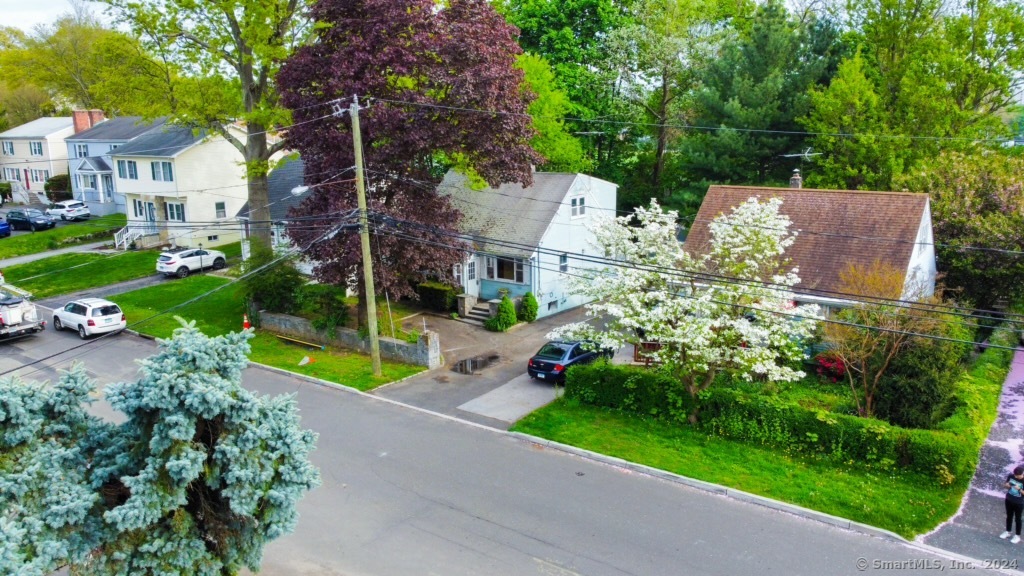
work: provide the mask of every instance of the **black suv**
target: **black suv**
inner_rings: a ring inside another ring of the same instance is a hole
[[[11,209],[6,216],[6,220],[14,230],[29,230],[34,231],[54,228],[57,222],[51,217],[36,209]]]

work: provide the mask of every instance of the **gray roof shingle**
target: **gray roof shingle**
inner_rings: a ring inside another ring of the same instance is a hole
[[[206,131],[201,130],[195,135],[190,127],[164,125],[160,128],[141,135],[126,144],[119,147],[111,152],[112,156],[172,157],[184,150],[203,140],[207,135]]]
[[[73,121],[71,117],[42,117],[0,133],[0,138],[41,138],[53,133],[69,128],[73,127]]]
[[[484,252],[520,257],[528,257],[538,245],[578,174],[537,172],[533,174],[533,185],[526,189],[520,183],[506,183],[495,189],[489,187],[479,191],[471,189],[465,176],[449,170],[439,187],[439,193],[449,195],[455,208],[464,213],[460,226],[461,232],[473,238],[476,248]],[[514,247],[493,242],[488,239],[500,240],[505,243],[518,245]]]
[[[127,141],[164,125],[168,119],[161,118],[145,123],[142,118],[137,116],[113,118],[103,121],[91,128],[68,137],[65,141]]]
[[[291,189],[304,184],[304,162],[295,155],[280,162],[268,175],[268,198],[271,220],[276,221],[285,220],[291,207],[298,206],[308,195],[291,195]],[[235,216],[243,218],[249,218],[250,207],[248,201]]]

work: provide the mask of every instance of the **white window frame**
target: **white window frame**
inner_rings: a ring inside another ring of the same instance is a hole
[[[145,218],[145,208],[142,201],[137,199],[132,199],[134,215],[137,218]]]
[[[49,170],[44,170],[30,169],[30,181],[38,183],[45,183],[49,178]]]
[[[525,283],[524,260],[517,258],[508,258],[486,257],[486,279],[517,283],[521,284]],[[504,278],[498,276],[498,269],[503,267],[500,262],[510,262],[512,266],[512,278]]]
[[[88,144],[75,144],[75,158],[83,158],[88,157]]]
[[[80,189],[97,189],[97,178],[95,174],[88,174],[78,173],[77,175],[78,183]]]
[[[15,154],[14,149],[14,142],[12,141],[6,140],[2,142],[2,155],[12,156]]]
[[[164,206],[165,208],[165,219],[170,222],[186,222],[185,215],[185,203],[165,202]]]
[[[568,273],[568,253],[564,253],[559,256],[559,271],[563,273]]]
[[[118,177],[122,179],[138,180],[137,161],[127,160],[118,160],[117,165]]]
[[[121,145],[118,144],[110,144],[108,150],[108,152],[112,151],[116,149]]]
[[[221,219],[226,217],[226,202],[215,202],[215,210],[216,218]]]
[[[163,181],[170,182],[174,181],[172,163],[164,161],[153,161],[151,164],[151,173],[153,181]]]
[[[4,176],[5,180],[10,181],[19,181],[20,177],[19,170],[15,168],[4,168]]]
[[[571,198],[571,216],[575,218],[585,216],[586,209],[585,200],[585,196],[580,196]]]
[[[43,143],[40,141],[29,141],[30,155],[32,156],[43,156]]]
[[[476,280],[476,262],[474,258],[467,263],[467,269],[466,276],[467,282]]]
[[[453,267],[453,277],[455,281],[456,285],[461,286],[463,285],[462,276],[462,264],[455,264]]]

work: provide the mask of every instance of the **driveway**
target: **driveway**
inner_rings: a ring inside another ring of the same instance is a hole
[[[374,390],[373,394],[436,412],[504,430],[524,415],[552,401],[556,395],[552,383],[533,381],[525,373],[527,360],[547,341],[547,333],[560,325],[586,320],[584,308],[577,308],[523,325],[518,325],[506,333],[491,332],[480,327],[446,317],[422,314],[404,319],[402,326],[419,330],[428,329],[438,333],[445,362],[444,366]]]

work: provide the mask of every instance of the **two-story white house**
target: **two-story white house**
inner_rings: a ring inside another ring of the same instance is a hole
[[[240,240],[239,227],[234,217],[247,200],[246,173],[242,153],[223,137],[202,132],[195,133],[187,127],[165,125],[159,129],[148,132],[109,152],[115,189],[125,197],[128,226],[114,236],[118,247],[125,248],[133,242],[140,246],[164,245],[196,247],[200,244],[211,247]],[[245,134],[237,134],[243,141]]]
[[[68,155],[64,140],[74,133],[72,117],[43,117],[0,133],[0,176],[3,180],[11,183],[15,199],[27,203],[46,202],[44,187],[45,181],[56,174],[68,174]]]
[[[465,175],[450,171],[439,186],[439,192],[450,196],[454,206],[463,213],[459,230],[475,251],[453,271],[457,282],[463,286],[470,307],[478,300],[494,300],[504,292],[514,299],[532,291],[539,304],[538,317],[543,317],[587,303],[587,298],[569,291],[567,279],[585,269],[603,267],[600,261],[591,261],[585,256],[591,254],[599,259],[605,255],[596,253],[592,226],[596,219],[615,217],[617,185],[588,175],[568,173],[534,172],[532,186],[526,188],[517,183],[504,184],[496,188],[472,189]]]
[[[111,156],[114,151],[142,135],[161,129],[166,122],[163,118],[148,122],[139,117],[119,117],[100,121],[91,127],[80,131],[65,139],[69,161],[70,179],[73,197],[86,203],[93,215],[103,215],[127,212],[126,197],[115,188],[114,165]],[[78,116],[81,111],[75,111],[76,129],[80,124]]]

